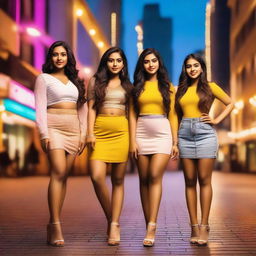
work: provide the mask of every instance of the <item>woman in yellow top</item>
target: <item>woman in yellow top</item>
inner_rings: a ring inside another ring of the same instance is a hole
[[[129,95],[132,87],[128,77],[127,63],[126,56],[120,48],[116,47],[112,47],[105,52],[102,57],[97,71],[89,82],[88,93],[89,110],[88,115],[88,128],[87,141],[90,151],[90,165],[91,177],[96,194],[106,216],[108,223],[108,245],[118,245],[120,241],[120,236],[119,219],[122,207],[124,194],[124,188],[123,184],[129,149],[129,144],[128,121],[126,116]],[[105,180],[108,166],[112,167],[111,175],[112,187],[112,197],[110,197]]]
[[[212,197],[211,177],[215,159],[217,155],[218,145],[216,131],[212,126],[219,123],[233,110],[233,104],[230,98],[217,84],[208,82],[207,77],[206,65],[203,59],[199,55],[191,54],[185,58],[179,80],[179,84],[176,96],[176,111],[181,121],[178,134],[178,141],[180,157],[182,161],[185,180],[187,205],[189,213],[191,225],[191,235],[190,242],[200,245],[206,245],[208,241],[209,229],[208,221]],[[226,106],[220,115],[213,119],[208,114],[213,102],[215,98],[221,101]],[[201,226],[198,225],[197,212],[197,192],[196,188],[197,182],[197,178],[200,186]]]
[[[130,108],[129,122],[130,128],[130,150],[137,160],[140,182],[140,192],[142,205],[147,228],[146,236],[143,242],[143,246],[153,246],[156,228],[156,224],[162,191],[162,180],[163,174],[171,155],[173,159],[178,155],[177,140],[177,133],[178,125],[177,118],[174,107],[175,101],[175,91],[173,86],[168,79],[168,75],[161,58],[159,54],[155,49],[150,48],[144,50],[139,57],[134,75],[133,107]]]

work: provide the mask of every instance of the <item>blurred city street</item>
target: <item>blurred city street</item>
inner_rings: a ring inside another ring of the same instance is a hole
[[[234,255],[256,255],[256,203],[255,199],[256,189],[256,180],[252,174],[242,174],[214,172],[213,181],[214,195],[210,220],[211,229],[209,247],[199,247],[188,242],[190,231],[184,195],[184,180],[181,172],[167,172],[164,177],[164,191],[158,221],[156,241],[154,248],[143,248],[142,243],[145,232],[145,228],[139,196],[138,183],[138,176],[134,174],[127,174],[125,185],[126,190],[123,211],[121,217],[121,244],[116,247],[109,247],[106,243],[106,223],[101,209],[96,199],[90,179],[86,177],[70,177],[67,194],[62,217],[65,242],[65,248],[54,248],[46,245],[46,226],[48,215],[46,195],[48,181],[48,177],[4,178],[0,179],[0,256],[51,255],[130,255]]]

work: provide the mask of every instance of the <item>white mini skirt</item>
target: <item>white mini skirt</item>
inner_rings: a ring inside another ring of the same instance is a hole
[[[155,154],[159,153],[164,154],[171,154],[172,146],[172,140],[171,129],[169,121],[165,115],[144,115],[138,117],[137,123],[136,134],[136,140],[138,147],[138,154],[143,155]]]

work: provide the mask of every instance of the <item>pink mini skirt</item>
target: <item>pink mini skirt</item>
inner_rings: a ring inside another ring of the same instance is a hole
[[[158,154],[156,153],[167,154],[171,154],[172,146],[172,140],[171,129],[169,121],[166,116],[162,115],[144,115],[138,117],[137,123],[136,134],[136,140],[138,147],[138,153],[141,155]]]
[[[49,138],[49,142],[50,150],[57,149],[61,149],[65,150],[68,154],[77,154],[79,146],[80,140],[80,125],[78,117],[77,110],[73,109],[47,109],[47,121]]]

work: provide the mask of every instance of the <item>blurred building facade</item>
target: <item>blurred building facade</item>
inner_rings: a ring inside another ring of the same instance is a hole
[[[207,6],[206,17],[206,58],[209,72],[209,79],[218,83],[230,94],[235,103],[235,108],[232,112],[229,118],[224,121],[222,126],[219,127],[218,132],[220,144],[219,159],[221,169],[225,171],[229,171],[256,172],[256,89],[255,85],[256,73],[256,0],[247,0],[243,1],[235,0],[211,0]],[[214,107],[215,114],[221,110],[220,104]]]
[[[249,172],[256,172],[256,84],[255,86],[256,77],[256,0],[246,0],[242,1],[236,0],[228,0],[228,5],[231,10],[230,44],[230,73],[231,93],[232,97],[235,101],[235,108],[231,116],[231,131],[229,135],[234,141],[233,148],[231,154],[231,159],[238,170]]]
[[[168,72],[171,81],[172,75],[172,56],[173,56],[171,48],[172,40],[172,22],[171,18],[165,18],[161,17],[160,12],[160,8],[158,4],[145,4],[143,12],[143,18],[141,22],[141,26],[143,31],[143,45],[144,49],[149,48],[155,48],[160,54],[163,60]]]
[[[98,17],[93,14],[87,1],[79,0],[58,0],[54,1],[44,0],[12,0],[8,1],[0,1],[0,19],[1,23],[0,36],[0,147],[1,158],[0,175],[5,170],[4,175],[15,176],[25,174],[27,166],[34,166],[31,170],[34,174],[47,174],[49,169],[45,155],[41,150],[39,138],[35,123],[35,118],[34,97],[33,93],[35,78],[41,71],[49,45],[57,40],[63,40],[68,42],[72,47],[76,56],[80,71],[80,76],[88,80],[95,70],[98,63],[97,62],[103,53],[110,45],[111,32],[117,27],[117,23],[111,24],[111,7],[106,14],[106,9],[97,14],[101,17],[101,12],[109,17],[108,25],[110,29],[105,33],[100,25],[98,21]],[[80,174],[86,173],[86,151],[84,154],[77,159],[75,163],[74,174]],[[10,164],[9,169],[1,164],[7,161],[1,161],[1,159],[9,159]],[[84,55],[78,53],[80,48],[83,49]],[[97,1],[99,4],[107,1]],[[117,33],[115,39],[118,43]]]
[[[205,55],[207,66],[208,76],[208,80],[217,83],[225,91],[230,95],[230,66],[229,45],[230,23],[230,9],[227,5],[227,0],[220,1],[218,0],[212,0],[207,4],[206,11],[206,48]],[[230,170],[230,144],[233,140],[227,135],[230,130],[230,117],[226,117],[217,127],[219,142],[219,152],[217,160],[217,168],[224,170]],[[223,110],[224,106],[219,100],[215,100],[212,107],[211,112],[213,116],[217,115]]]

